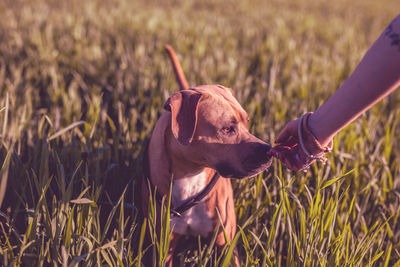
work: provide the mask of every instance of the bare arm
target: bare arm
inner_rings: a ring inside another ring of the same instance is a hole
[[[281,132],[275,142],[279,144],[272,149],[271,154],[275,156],[282,161],[289,168],[293,170],[298,170],[306,168],[308,164],[313,162],[307,154],[315,156],[320,154],[327,149],[328,144],[335,134],[348,124],[355,120],[358,116],[395,89],[400,85],[400,15],[398,15],[386,29],[367,52],[357,67],[351,75],[334,94],[307,119],[303,125],[303,118],[289,122]],[[305,131],[302,139],[303,147],[300,145],[301,141],[297,133]]]
[[[400,14],[390,24],[367,52],[362,60],[352,74],[334,94],[320,107],[309,117],[308,124],[311,130],[322,145],[326,145],[333,137],[337,132],[357,118],[357,117],[400,85]]]

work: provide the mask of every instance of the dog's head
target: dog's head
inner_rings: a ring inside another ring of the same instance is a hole
[[[231,89],[218,85],[203,85],[178,92],[171,96],[165,104],[163,108],[171,112],[171,129],[174,136],[177,141],[174,149],[182,156],[200,166],[209,167],[217,170],[222,176],[230,178],[243,178],[255,175],[268,168],[271,163],[271,158],[268,154],[271,147],[248,132],[248,115],[235,98]]]

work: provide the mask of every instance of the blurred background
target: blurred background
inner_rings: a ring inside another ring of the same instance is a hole
[[[251,132],[271,144],[286,123],[307,111],[313,111],[330,96],[350,74],[370,46],[400,10],[399,1],[348,0],[271,0],[267,1],[211,0],[199,1],[103,0],[69,1],[47,0],[2,0],[0,4],[0,123],[1,143],[0,200],[2,200],[0,218],[0,260],[5,264],[140,265],[138,255],[141,227],[132,194],[136,179],[142,175],[142,156],[144,147],[169,95],[179,90],[163,46],[169,43],[176,51],[190,85],[218,83],[233,89],[238,100],[249,114]],[[292,173],[275,161],[270,171],[255,178],[234,183],[238,226],[246,225],[237,244],[243,266],[276,265],[300,263],[310,266],[348,264],[392,266],[400,262],[400,203],[399,145],[400,95],[395,92],[341,132],[335,139],[335,147],[327,165],[315,167],[308,173]],[[180,248],[177,258],[180,265],[201,266],[218,263],[218,257],[207,240],[199,246],[196,238],[193,246]],[[350,174],[337,180],[332,180],[352,170]]]

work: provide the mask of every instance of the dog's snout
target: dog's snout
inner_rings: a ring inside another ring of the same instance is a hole
[[[271,156],[270,154],[271,146],[265,143],[261,143],[257,142],[258,143],[253,143],[251,144],[251,148],[245,159],[242,163],[245,169],[250,171],[251,170],[256,170],[261,168],[263,169],[269,166],[271,162]]]
[[[271,150],[271,146],[267,145],[260,144],[255,148],[249,156],[248,159],[252,161],[253,163],[257,164],[261,164],[269,160],[270,156],[269,151]]]
[[[253,152],[255,157],[265,157],[271,149],[271,146],[267,144],[259,143],[255,143]]]

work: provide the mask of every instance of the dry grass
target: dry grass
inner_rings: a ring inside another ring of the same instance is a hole
[[[217,83],[233,88],[239,101],[249,113],[252,133],[265,140],[273,140],[287,122],[308,110],[314,110],[337,88],[352,71],[366,50],[400,9],[400,4],[394,1],[328,1],[322,0],[220,1],[105,1],[7,0],[0,3],[0,130],[1,138],[0,203],[0,258],[3,266],[48,266],[138,265],[144,249],[140,241],[145,226],[139,223],[132,195],[135,179],[141,175],[141,157],[143,148],[168,96],[178,89],[169,63],[163,51],[163,45],[169,43],[177,50],[190,85]],[[192,239],[178,250],[175,262],[192,266],[227,265],[231,258],[232,247],[237,246],[242,266],[400,266],[400,153],[399,144],[400,96],[396,92],[342,131],[335,139],[335,147],[326,166],[316,166],[307,174],[289,172],[276,161],[270,171],[254,178],[234,183],[238,231],[235,241],[220,256],[213,250],[213,241]],[[160,251],[159,263],[163,264],[163,252],[168,245],[168,228],[166,223],[164,235],[156,238],[159,245],[148,249]]]

